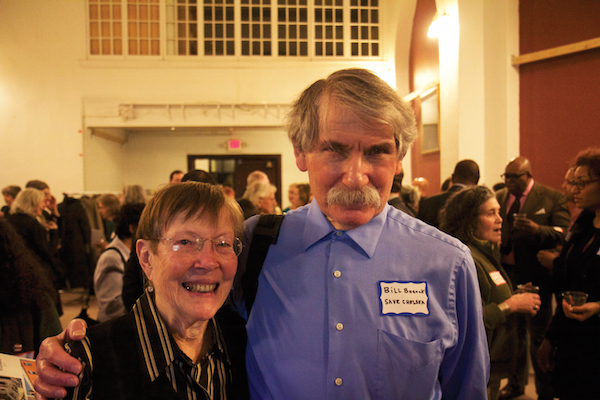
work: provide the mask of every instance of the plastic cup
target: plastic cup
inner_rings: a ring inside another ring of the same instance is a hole
[[[519,284],[518,286],[517,284],[517,293],[534,293],[539,294],[539,290],[540,290],[539,286],[527,285],[523,284]]]
[[[588,294],[583,292],[575,291],[566,291],[562,293],[562,298],[571,306],[580,306],[586,303],[587,302]]]

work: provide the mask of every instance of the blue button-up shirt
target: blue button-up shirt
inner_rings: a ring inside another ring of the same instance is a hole
[[[489,358],[476,270],[468,248],[455,239],[387,205],[383,212],[364,225],[349,231],[337,231],[321,212],[314,200],[310,205],[287,213],[277,243],[271,246],[260,275],[256,299],[247,324],[248,337],[247,364],[251,394],[254,399],[449,399],[486,399],[486,388],[489,371]],[[256,218],[248,220],[246,227],[246,245],[256,222]]]

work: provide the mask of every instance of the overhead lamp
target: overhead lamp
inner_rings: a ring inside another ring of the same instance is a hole
[[[438,16],[437,12],[429,28],[427,36],[431,38],[438,38],[442,32],[444,32],[449,25],[450,20],[449,19],[449,15],[444,12],[443,14]]]

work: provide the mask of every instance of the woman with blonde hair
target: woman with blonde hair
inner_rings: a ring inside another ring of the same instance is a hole
[[[64,267],[53,252],[52,247],[49,242],[46,229],[42,226],[38,220],[41,216],[46,204],[45,196],[43,192],[37,189],[27,188],[18,193],[11,207],[11,213],[6,219],[23,239],[26,245],[37,257],[44,268],[48,277],[53,282],[56,292],[55,301],[58,313],[62,316],[62,309],[58,295],[58,291],[65,273]]]

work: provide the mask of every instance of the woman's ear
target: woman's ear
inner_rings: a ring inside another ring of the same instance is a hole
[[[138,257],[139,263],[145,274],[150,281],[152,278],[151,274],[153,269],[151,260],[154,255],[151,250],[150,245],[150,241],[143,239],[139,239],[136,243],[136,250]]]

